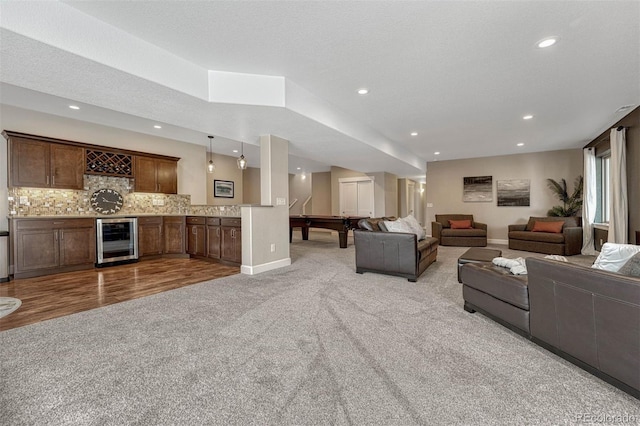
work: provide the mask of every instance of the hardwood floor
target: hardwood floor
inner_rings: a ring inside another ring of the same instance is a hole
[[[6,330],[42,321],[146,296],[213,279],[240,273],[240,268],[196,259],[169,259],[165,258],[90,270],[58,274],[34,278],[14,280],[0,285],[0,296],[19,298],[22,302],[21,308],[0,320],[0,331]]]

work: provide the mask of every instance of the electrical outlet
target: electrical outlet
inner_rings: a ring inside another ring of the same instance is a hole
[[[434,207],[433,206],[433,203],[427,203],[427,207],[430,208]]]
[[[28,202],[28,197],[26,196],[20,196],[19,203],[22,204],[27,204]]]
[[[157,201],[157,205],[160,206],[164,206],[165,202],[164,204],[164,199],[158,199]]]
[[[8,201],[14,201],[14,197],[13,196],[9,196],[8,199]]]
[[[272,253],[276,251],[276,244],[272,243],[271,245],[271,249],[270,247]]]

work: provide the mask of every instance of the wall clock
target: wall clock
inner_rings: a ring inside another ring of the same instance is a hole
[[[113,214],[118,212],[123,207],[123,196],[115,190],[103,188],[96,191],[91,195],[90,202],[91,206],[96,212],[104,214]]]

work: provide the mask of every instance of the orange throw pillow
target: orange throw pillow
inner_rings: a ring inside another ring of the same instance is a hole
[[[558,233],[562,233],[562,229],[565,221],[536,221],[532,230],[532,232],[541,232]]]
[[[471,220],[449,220],[449,222],[451,229],[472,229],[471,222]]]

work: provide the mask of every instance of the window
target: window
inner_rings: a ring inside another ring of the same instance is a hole
[[[599,222],[604,223],[609,223],[610,201],[610,165],[611,155],[609,151],[606,154],[598,158],[599,167],[597,168],[599,181],[598,194],[597,218],[595,219]]]

